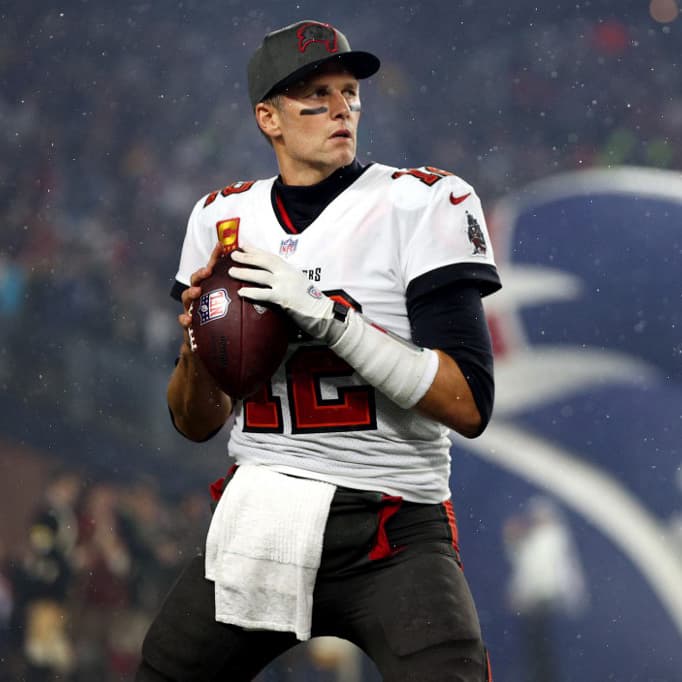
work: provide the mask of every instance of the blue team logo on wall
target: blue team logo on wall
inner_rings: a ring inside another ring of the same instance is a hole
[[[682,174],[648,169],[624,168],[567,174],[534,184],[498,205],[490,217],[496,258],[505,288],[485,301],[496,348],[496,406],[492,423],[482,438],[469,442],[454,440],[452,487],[461,528],[465,564],[497,668],[507,682],[532,682],[536,679],[645,682],[682,680]]]

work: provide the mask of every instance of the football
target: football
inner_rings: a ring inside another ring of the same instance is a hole
[[[274,373],[283,360],[287,349],[289,330],[288,318],[279,307],[253,302],[239,296],[237,292],[244,283],[230,276],[227,271],[234,263],[229,253],[218,260],[211,276],[202,282],[202,295],[189,309],[192,319],[189,331],[190,343],[193,351],[197,353],[222,390],[232,398],[241,399],[249,396],[261,387]]]

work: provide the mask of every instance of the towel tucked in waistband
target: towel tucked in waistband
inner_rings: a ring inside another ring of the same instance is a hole
[[[321,556],[325,527],[336,486],[327,483],[284,475],[262,466],[243,465],[238,467],[218,503],[209,528],[206,543],[206,578],[215,582],[215,620],[247,628],[294,632],[299,640],[310,639],[314,587]]]

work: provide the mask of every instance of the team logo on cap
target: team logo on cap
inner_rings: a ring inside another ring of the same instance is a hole
[[[328,52],[332,54],[338,51],[336,30],[330,25],[314,22],[303,24],[297,31],[298,43],[298,50],[304,53],[310,44],[317,43],[322,43]]]

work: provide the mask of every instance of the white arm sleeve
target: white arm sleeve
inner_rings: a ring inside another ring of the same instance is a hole
[[[360,314],[354,311],[349,311],[344,332],[330,347],[336,354],[347,362],[368,382],[404,409],[413,407],[425,394],[431,386],[438,370],[439,362],[437,353],[430,349],[419,348],[392,334],[381,329],[367,320]]]

